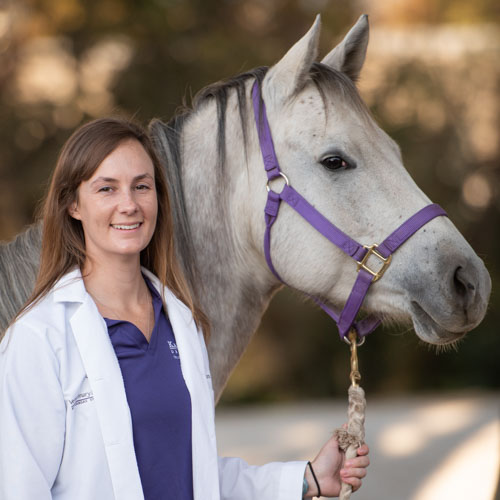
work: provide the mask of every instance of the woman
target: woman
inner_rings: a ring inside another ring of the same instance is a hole
[[[181,500],[254,499],[263,500],[311,498],[320,488],[325,496],[338,495],[341,477],[358,489],[368,463],[367,446],[360,447],[358,456],[340,470],[342,456],[335,441],[330,439],[309,467],[306,462],[274,463],[255,468],[236,458],[217,459],[214,423],[214,402],[204,333],[209,332],[207,320],[192,298],[174,254],[173,231],[167,188],[160,163],[143,128],[122,119],[99,119],[84,125],[69,138],[59,157],[44,206],[42,251],[39,273],[33,294],[11,325],[0,347],[0,499],[5,500],[108,500],[170,499]]]

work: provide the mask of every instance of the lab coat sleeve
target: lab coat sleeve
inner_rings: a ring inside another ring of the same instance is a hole
[[[227,457],[223,458],[218,457],[218,461],[220,496],[220,500],[301,500],[304,474],[307,462],[274,462],[259,466],[250,465],[240,458]],[[198,331],[203,354],[205,371],[209,374],[209,359],[202,333]],[[213,389],[211,383],[211,378],[208,379],[213,405]]]
[[[65,427],[65,403],[59,379],[59,364],[56,356],[45,335],[21,324],[16,324],[7,334],[0,345],[0,499],[5,500],[44,500],[52,498],[51,489],[57,475],[61,461],[64,443]]]
[[[307,462],[275,462],[260,466],[250,466],[243,459],[228,457],[219,459],[219,479],[221,500],[301,500],[304,473]]]

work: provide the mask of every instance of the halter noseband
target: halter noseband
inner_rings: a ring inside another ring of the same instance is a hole
[[[360,244],[344,233],[320,213],[291,186],[285,174],[281,172],[274,148],[264,102],[261,98],[259,84],[256,79],[252,91],[252,96],[255,118],[264,165],[268,178],[267,187],[268,195],[265,211],[266,229],[264,239],[265,258],[270,269],[281,282],[286,283],[278,274],[272,263],[270,242],[272,226],[278,215],[281,201],[284,201],[297,212],[325,237],[357,262],[357,278],[343,309],[339,314],[315,297],[310,296],[337,324],[341,338],[345,339],[349,331],[354,328],[360,338],[372,332],[380,323],[379,319],[371,315],[356,322],[356,317],[371,284],[381,278],[390,264],[393,253],[420,228],[437,216],[447,216],[446,212],[437,204],[428,205],[409,218],[381,243],[368,246]],[[280,176],[286,182],[281,192],[277,193],[270,188],[270,182]],[[379,259],[380,267],[375,270],[370,267],[368,261],[371,255]]]

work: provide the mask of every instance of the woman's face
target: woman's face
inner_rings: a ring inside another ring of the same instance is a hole
[[[77,193],[77,200],[69,210],[71,216],[81,221],[84,231],[87,256],[101,264],[110,258],[139,258],[139,254],[150,242],[155,229],[157,214],[157,198],[152,160],[139,142],[133,138],[123,142],[103,160],[90,179],[81,183]]]

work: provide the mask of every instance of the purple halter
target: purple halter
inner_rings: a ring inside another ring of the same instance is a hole
[[[359,244],[343,232],[328,220],[309,203],[290,185],[286,175],[281,172],[274,148],[264,102],[261,98],[259,83],[255,81],[252,91],[252,98],[261,151],[268,180],[267,185],[268,195],[265,212],[266,229],[264,239],[265,258],[270,269],[279,280],[286,284],[279,276],[272,263],[270,247],[271,228],[277,217],[282,199],[296,211],[327,239],[356,261],[358,265],[358,273],[355,283],[343,309],[339,314],[314,297],[310,296],[337,324],[341,338],[345,339],[349,331],[354,328],[360,338],[372,332],[380,324],[380,320],[373,316],[369,316],[357,322],[356,317],[371,284],[381,278],[390,264],[393,253],[410,237],[419,229],[437,216],[447,216],[446,212],[437,204],[428,205],[413,215],[391,234],[379,245],[374,244],[369,246]],[[281,176],[286,181],[282,191],[278,193],[270,189],[269,182]],[[380,260],[380,266],[376,271],[369,267],[368,260],[371,255]]]

